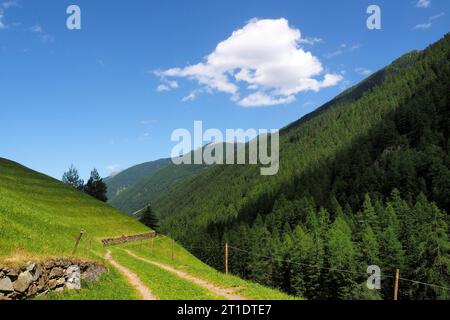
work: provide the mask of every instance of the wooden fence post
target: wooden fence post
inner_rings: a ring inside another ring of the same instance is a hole
[[[398,294],[399,278],[399,271],[401,270],[397,269],[396,270],[395,282],[394,295],[394,301],[397,301],[398,299]]]
[[[227,276],[228,274],[228,240],[225,245],[225,272]]]
[[[92,235],[89,235],[87,239],[87,241],[85,247],[87,251],[90,251],[92,247]]]
[[[75,255],[77,249],[80,241],[85,231],[82,229],[81,228],[80,233],[76,240],[74,248],[72,255]]]
[[[151,242],[151,254],[153,254],[154,246],[154,237],[152,237]]]
[[[174,258],[174,247],[175,243],[173,238],[172,241],[172,252],[171,257],[172,255],[172,261]]]

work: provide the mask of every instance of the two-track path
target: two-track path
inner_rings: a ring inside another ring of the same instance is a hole
[[[141,257],[136,255],[128,250],[123,250],[128,254],[136,259],[158,267],[175,274],[180,277],[192,282],[198,285],[219,296],[223,297],[228,300],[247,300],[247,298],[241,295],[236,294],[232,293],[233,289],[227,289],[221,288],[202,279],[193,276],[185,272],[176,269],[171,266],[147,259]]]
[[[105,258],[108,262],[122,273],[128,280],[131,285],[137,290],[144,300],[159,300],[156,296],[152,294],[151,290],[145,285],[143,283],[140,279],[137,274],[134,273],[120,264],[112,258],[110,251],[107,251]]]

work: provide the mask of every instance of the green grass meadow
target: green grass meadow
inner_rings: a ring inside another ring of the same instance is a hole
[[[138,256],[151,260],[169,265],[177,269],[209,282],[221,288],[235,288],[234,293],[242,295],[250,299],[255,300],[267,299],[270,300],[282,300],[301,299],[292,297],[277,290],[268,288],[242,279],[232,275],[226,275],[205,264],[182,247],[174,242],[174,252],[172,260],[172,239],[165,237],[159,237],[154,239],[150,239],[137,243],[132,243],[121,245],[118,248],[126,249]]]
[[[0,158],[0,264],[7,266],[19,266],[30,260],[37,262],[52,258],[76,257],[102,262],[106,251],[100,241],[105,238],[149,232],[149,228],[132,218],[103,203],[96,200],[58,181],[8,160]],[[222,299],[204,288],[163,269],[133,258],[121,249],[127,249],[139,256],[164,263],[224,288],[235,288],[235,293],[254,299],[292,299],[288,295],[243,280],[231,275],[227,276],[204,264],[179,245],[175,244],[173,260],[171,255],[172,239],[164,237],[111,247],[114,259],[139,276],[141,280],[159,299],[181,300]],[[110,272],[94,283],[83,283],[83,290],[58,293],[54,292],[35,299],[66,300],[132,300],[141,298],[138,293],[116,269],[109,265]],[[85,231],[75,255],[71,254],[81,229]]]
[[[32,259],[43,259],[51,257],[67,257],[72,255],[76,239],[82,229],[86,230],[77,252],[77,256],[88,258],[97,258],[88,251],[88,239],[92,237],[92,249],[105,253],[101,243],[102,238],[149,232],[149,229],[130,217],[121,213],[115,209],[51,178],[33,171],[7,160],[0,159],[0,261],[4,264],[16,264]]]

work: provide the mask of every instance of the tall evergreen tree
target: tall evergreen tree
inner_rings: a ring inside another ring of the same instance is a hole
[[[383,291],[386,298],[390,300],[393,298],[392,293],[394,286],[394,281],[392,277],[396,272],[396,269],[405,270],[405,253],[403,249],[402,245],[398,238],[398,234],[395,229],[393,225],[389,225],[383,232],[380,241],[380,265],[383,275],[390,276],[385,278],[383,282]],[[404,297],[403,291],[399,294]]]
[[[352,295],[352,291],[356,284],[354,280],[354,274],[352,274],[356,269],[356,256],[357,252],[354,244],[352,241],[352,236],[350,228],[342,216],[337,216],[330,229],[329,232],[327,244],[327,255],[329,267],[328,280],[329,292],[330,296],[342,299],[350,299]]]
[[[151,229],[155,231],[159,231],[159,224],[158,219],[154,213],[150,204],[148,205],[147,205],[140,218],[139,221]]]
[[[62,182],[66,184],[70,185],[76,189],[82,191],[84,186],[84,180],[80,179],[78,171],[74,166],[73,164],[72,164],[67,172],[64,173],[62,177]]]
[[[100,176],[97,170],[94,167],[94,169],[91,173],[90,177],[84,189],[85,192],[95,198],[101,201],[105,202],[108,200],[106,195],[107,191],[107,187],[103,180]]]
[[[380,265],[380,250],[378,241],[377,237],[373,231],[369,224],[366,224],[362,234],[361,251],[362,270],[365,270],[362,268],[366,268],[371,265]]]
[[[448,229],[443,212],[433,203],[429,203],[424,195],[420,194],[415,206],[416,214],[421,225],[420,232],[416,234],[416,249],[412,256],[415,258],[413,273],[416,280],[428,283],[442,285],[440,286],[448,287],[450,283],[450,261],[449,257],[450,251],[450,244],[448,234]],[[435,287],[421,287],[417,284],[413,284],[414,297],[418,299],[428,299],[449,298],[449,292]]]

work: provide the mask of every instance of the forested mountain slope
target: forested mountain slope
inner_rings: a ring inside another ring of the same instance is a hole
[[[168,193],[179,184],[194,177],[207,169],[208,165],[204,164],[180,165],[175,165],[171,160],[163,159],[137,166],[126,170],[122,173],[115,177],[110,181],[106,181],[108,188],[120,182],[124,185],[124,177],[128,178],[132,176],[133,180],[129,179],[130,183],[108,201],[112,206],[120,210],[129,214],[137,213],[137,212],[153,202],[153,200],[166,193]],[[223,149],[232,148],[237,149],[246,146],[241,143],[229,144],[231,143],[223,143]],[[139,167],[149,167],[153,167],[151,171],[139,170]],[[191,157],[192,160],[195,152],[190,152],[182,157]]]
[[[154,173],[170,164],[171,164],[171,159],[159,159],[159,160],[143,163],[129,168],[121,172],[116,175],[105,178],[104,181],[107,185],[107,196],[109,200],[113,199],[121,193],[140,180],[144,177],[150,176]]]
[[[109,202],[112,206],[124,212],[131,214],[143,208],[148,204],[152,203],[153,200],[164,193],[170,191],[176,184],[201,172],[206,167],[203,165],[175,165],[169,159],[170,163],[156,171],[148,175],[143,175],[134,183],[111,199]]]
[[[442,40],[423,51],[407,54],[360,84],[348,90],[312,114],[285,128],[280,136],[280,172],[275,176],[261,176],[257,166],[214,166],[154,201],[154,207],[162,219],[162,228],[186,245],[193,246],[198,257],[218,268],[222,263],[222,244],[228,240],[234,248],[230,265],[233,273],[309,298],[389,298],[392,291],[392,278],[385,278],[381,292],[364,290],[367,265],[378,264],[385,275],[393,275],[395,269],[400,268],[404,278],[450,287],[449,265],[448,214],[450,207],[450,106],[450,36],[446,35]],[[449,291],[404,280],[401,292],[402,298],[432,299],[449,297]]]

